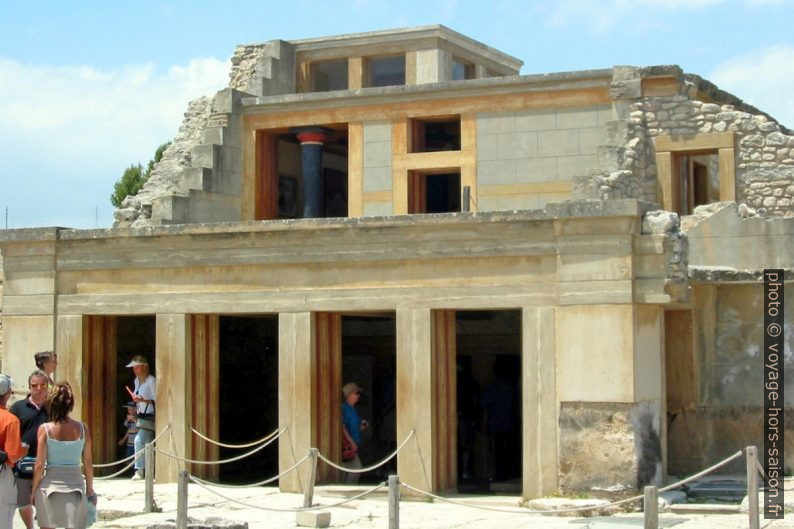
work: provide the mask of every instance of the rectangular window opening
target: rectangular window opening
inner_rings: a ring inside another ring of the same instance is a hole
[[[427,119],[415,119],[411,121],[411,152],[415,153],[422,152],[453,151],[457,151],[461,149],[461,135],[460,116],[447,117]]]
[[[377,87],[405,85],[406,77],[406,66],[405,55],[377,57],[367,59],[366,86],[371,87]]]
[[[452,80],[458,81],[459,80],[475,79],[475,68],[473,64],[458,58],[453,58],[452,63]]]
[[[336,60],[318,61],[311,64],[311,84],[313,92],[321,92],[337,90],[348,90],[348,63],[347,59]]]
[[[460,171],[445,170],[444,172],[430,173],[413,171],[409,173],[409,201],[408,214],[460,212],[461,205]]]

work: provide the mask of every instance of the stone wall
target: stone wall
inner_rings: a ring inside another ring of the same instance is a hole
[[[229,87],[237,90],[244,91],[248,88],[251,80],[255,75],[258,62],[262,56],[266,53],[269,43],[254,43],[256,44],[240,45],[237,46],[231,59],[232,66],[229,73]]]
[[[606,123],[613,119],[612,109],[609,105],[541,110],[483,113],[477,114],[477,162],[478,206],[481,211],[543,208],[548,202],[557,202],[570,198],[570,192],[544,192],[521,191],[522,184],[543,184],[563,182],[572,182],[573,178],[601,165],[597,149],[607,140]],[[484,196],[489,186],[494,186],[494,191]]]
[[[679,73],[679,93],[671,95],[629,98],[624,124],[617,125],[624,130],[625,143],[616,154],[617,168],[609,173],[595,176],[593,184],[599,197],[603,199],[620,198],[638,198],[658,203],[653,137],[661,135],[691,135],[715,132],[734,131],[736,136],[736,200],[757,209],[762,216],[794,216],[794,138],[789,131],[763,113],[720,91],[696,77]],[[718,102],[704,102],[695,98],[705,96],[716,96]],[[624,67],[620,76],[632,77],[631,71],[627,74]],[[645,71],[637,69],[634,73],[639,78]],[[674,67],[668,67],[669,73],[679,71]],[[710,92],[703,94],[704,83]],[[624,80],[615,84],[628,83]]]
[[[628,403],[608,403],[562,402],[560,406],[560,448],[559,485],[562,490],[587,490],[594,486],[639,489],[646,485],[660,483],[662,476],[662,454],[659,427],[659,410],[657,404],[648,402],[634,404]]]

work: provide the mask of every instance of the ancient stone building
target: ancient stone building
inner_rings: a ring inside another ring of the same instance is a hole
[[[81,415],[94,427],[97,460],[115,460],[120,410],[131,375],[123,366],[132,354],[149,355],[158,378],[157,430],[170,424],[173,450],[196,459],[219,455],[191,432],[191,427],[216,439],[245,441],[278,427],[287,429],[270,455],[247,467],[274,474],[291,466],[312,447],[340,459],[340,387],[352,379],[365,388],[361,411],[372,422],[361,457],[374,463],[414,432],[396,460],[399,477],[414,486],[443,491],[495,480],[517,485],[525,497],[596,485],[637,487],[702,468],[749,444],[761,444],[761,270],[784,267],[789,286],[794,258],[794,137],[773,118],[675,66],[519,75],[521,61],[439,25],[429,27],[239,46],[233,55],[229,88],[190,103],[182,126],[143,191],[125,200],[112,229],[80,230],[53,228],[0,231],[5,280],[3,295],[4,369],[23,380],[36,350],[55,348],[60,356],[59,377],[69,379],[83,395]],[[174,479],[177,464],[160,456],[157,471],[160,480]],[[283,490],[299,490],[307,468],[281,480]],[[791,325],[794,295],[789,295],[785,312]],[[789,332],[785,355],[790,372],[792,339]],[[791,469],[794,446],[788,446],[786,466]],[[339,477],[322,467],[325,481]],[[500,416],[501,435],[490,421]]]

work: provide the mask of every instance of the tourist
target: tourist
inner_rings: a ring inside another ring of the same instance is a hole
[[[367,421],[361,419],[355,407],[360,398],[361,390],[354,381],[343,386],[342,390],[344,398],[342,406],[342,412],[343,434],[344,440],[349,447],[349,452],[348,457],[343,456],[345,466],[351,469],[361,469],[362,465],[359,455],[359,451],[361,444],[361,431],[366,429],[368,425]],[[346,473],[345,478],[345,484],[357,484],[359,479],[360,473]]]
[[[123,425],[125,429],[125,433],[118,441],[118,446],[124,446],[126,443],[126,449],[125,458],[131,457],[135,453],[134,442],[138,431],[137,422],[137,406],[134,402],[130,402],[123,407],[126,409],[126,416],[123,421]]]
[[[0,374],[0,527],[11,528],[13,524],[13,517],[16,509],[17,491],[12,469],[17,460],[25,455],[27,448],[21,441],[19,419],[7,410],[6,406],[12,394],[11,386],[12,382],[11,378],[4,374]]]
[[[75,403],[72,389],[68,382],[63,381],[55,384],[49,392],[47,399],[47,408],[50,421],[40,426],[38,430],[38,449],[33,478],[30,502],[35,505],[37,522],[42,529],[58,527],[80,529],[86,528],[89,501],[96,506],[96,496],[93,490],[92,446],[90,432],[85,424],[70,417]],[[84,474],[81,470],[82,462]]]
[[[132,368],[135,375],[134,390],[128,390],[137,406],[137,421],[138,431],[135,437],[134,446],[134,452],[140,454],[146,445],[154,440],[155,416],[156,380],[154,376],[150,374],[149,363],[143,355],[135,355],[126,367]],[[139,480],[144,478],[144,457],[140,455],[135,460],[134,466],[135,471],[131,479]]]
[[[35,353],[34,360],[37,368],[42,371],[47,375],[50,385],[54,385],[54,374],[57,368],[58,364],[57,354],[52,351],[44,351],[42,352]]]
[[[19,400],[12,405],[9,411],[19,419],[21,438],[29,447],[26,457],[22,458],[15,467],[17,494],[17,504],[20,516],[27,529],[33,529],[33,511],[30,501],[32,489],[33,466],[37,455],[38,435],[38,428],[49,420],[46,405],[47,395],[50,379],[48,375],[42,370],[36,370],[28,378],[29,394],[24,400]]]

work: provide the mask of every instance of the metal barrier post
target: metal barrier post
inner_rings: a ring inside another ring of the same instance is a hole
[[[461,212],[468,212],[472,209],[470,207],[471,197],[471,186],[464,186],[462,191]]]
[[[188,519],[187,521],[188,508],[187,504],[188,492],[188,478],[189,474],[187,470],[180,470],[178,481],[177,506],[177,512],[176,529],[187,529]]]
[[[144,451],[144,459],[145,497],[145,507],[144,512],[148,513],[155,512],[154,503],[153,487],[154,477],[154,447],[153,443],[146,443]]]
[[[307,508],[312,507],[314,489],[315,485],[318,459],[318,448],[311,448],[309,455],[309,464],[310,474],[308,483],[304,493],[303,508]]]
[[[398,475],[389,475],[388,480],[389,515],[389,529],[399,529],[399,502],[400,496]]]
[[[644,489],[644,503],[643,507],[644,515],[644,529],[658,529],[658,489],[654,486],[646,486]]]
[[[748,498],[749,529],[759,529],[759,514],[758,491],[757,448],[754,446],[748,446],[746,449],[746,470],[747,476]]]

